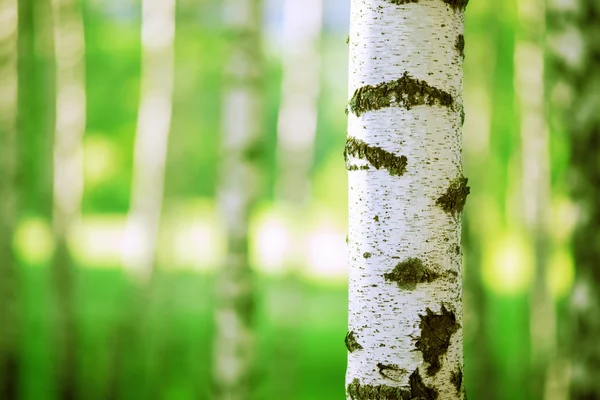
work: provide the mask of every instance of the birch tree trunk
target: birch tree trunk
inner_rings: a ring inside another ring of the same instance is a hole
[[[126,270],[141,282],[147,282],[151,275],[154,267],[157,242],[162,204],[166,156],[171,120],[174,71],[175,0],[142,0],[142,61],[141,96],[135,145],[131,205],[125,235],[125,245],[123,263]]]
[[[597,339],[600,335],[600,270],[597,265],[600,258],[600,230],[600,209],[597,202],[600,197],[600,167],[598,155],[600,144],[600,120],[598,111],[600,107],[600,47],[598,43],[598,29],[600,18],[600,3],[595,0],[577,0],[567,1],[549,0],[547,16],[549,34],[548,43],[552,56],[550,65],[556,76],[554,83],[549,89],[553,108],[562,112],[571,141],[571,169],[569,179],[574,199],[578,205],[579,217],[573,237],[573,244],[576,269],[575,285],[572,293],[568,325],[570,345],[568,353],[571,358],[571,399],[591,399],[600,398],[600,350]]]
[[[248,224],[251,211],[259,193],[259,170],[258,161],[261,153],[262,125],[262,105],[260,99],[260,15],[261,5],[260,0],[228,0],[224,2],[225,24],[231,38],[230,56],[224,72],[224,93],[222,113],[221,178],[218,199],[221,216],[227,237],[228,247],[224,265],[219,272],[216,290],[215,322],[216,334],[214,350],[214,382],[215,398],[230,400],[250,398],[252,378],[253,350],[254,339],[252,326],[254,302],[252,284],[252,275],[248,260]]]
[[[12,240],[17,218],[17,190],[16,182],[17,160],[16,122],[18,102],[17,43],[18,31],[18,7],[17,0],[1,0],[0,5],[0,62],[0,148],[2,153],[0,157],[0,212],[0,322],[0,381],[0,398],[11,400],[17,398],[17,390],[19,370],[18,351],[18,342],[20,322],[18,311],[18,287],[17,264],[12,247]]]
[[[54,289],[57,297],[58,361],[57,369],[60,395],[62,399],[75,399],[75,362],[76,340],[73,294],[74,271],[72,260],[67,247],[68,236],[80,218],[80,208],[83,191],[83,155],[82,140],[85,129],[86,106],[84,60],[85,49],[84,40],[83,20],[80,3],[76,0],[52,0],[56,67],[56,124],[54,141],[53,226],[56,244],[53,266]]]
[[[347,399],[461,399],[465,396],[463,381],[461,251],[461,215],[469,190],[462,172],[461,144],[463,119],[462,88],[463,30],[466,1],[437,0],[353,0],[351,4],[348,131],[345,153],[349,184],[349,322],[346,344],[349,352],[346,385]]]

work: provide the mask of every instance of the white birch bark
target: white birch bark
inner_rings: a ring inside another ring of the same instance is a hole
[[[460,399],[464,398],[462,336],[461,233],[461,214],[468,191],[462,172],[461,144],[462,132],[462,74],[464,9],[468,1],[424,0],[353,0],[351,4],[348,137],[345,153],[349,184],[349,322],[346,344],[349,350],[346,389],[347,399]]]
[[[137,280],[144,283],[150,278],[154,267],[162,204],[166,156],[171,120],[174,71],[175,4],[175,0],[142,0],[142,61],[141,96],[135,144],[131,204],[125,233],[123,259],[124,268]]]
[[[75,354],[76,340],[73,297],[73,268],[67,245],[68,236],[80,219],[80,208],[83,191],[83,153],[82,140],[85,129],[86,107],[84,59],[85,50],[83,20],[80,1],[76,0],[52,0],[52,8],[56,71],[56,120],[53,155],[53,225],[56,247],[53,262],[53,280],[58,310],[56,323],[58,340],[57,347],[58,359],[56,370],[58,374],[59,394],[61,398],[69,399],[75,397]]]
[[[16,125],[18,94],[17,50],[18,28],[18,5],[16,0],[0,0],[0,149],[1,153],[0,162],[0,216],[0,322],[0,381],[0,393],[9,398],[17,398],[18,360],[18,340],[19,324],[17,294],[18,290],[17,265],[12,246],[12,239],[17,219],[17,188],[16,184],[17,156]]]
[[[225,67],[222,119],[222,131],[220,184],[218,196],[219,208],[227,238],[227,253],[217,280],[215,314],[214,379],[215,398],[226,400],[244,399],[250,397],[252,379],[251,374],[253,359],[253,342],[252,321],[253,307],[252,276],[248,261],[248,224],[251,210],[258,194],[259,172],[257,161],[261,151],[260,141],[262,137],[260,90],[258,83],[260,75],[260,0],[228,0],[224,2],[225,25],[231,40],[229,59]]]
[[[307,0],[302,2],[291,0],[285,0],[284,5],[284,13],[282,49],[283,67],[283,79],[281,93],[281,105],[279,110],[277,132],[277,152],[279,171],[276,193],[278,200],[293,204],[306,204],[310,197],[310,174],[313,161],[314,146],[317,126],[317,105],[319,90],[319,67],[320,59],[317,47],[321,32],[322,20],[322,0]]]
[[[530,398],[543,398],[544,389],[549,361],[555,357],[556,344],[555,339],[556,332],[554,304],[546,288],[546,278],[547,256],[550,247],[548,226],[551,196],[550,181],[549,136],[545,115],[544,74],[544,56],[542,39],[544,31],[544,11],[545,5],[543,0],[527,0],[518,2],[519,25],[516,45],[514,66],[515,70],[515,90],[520,110],[520,123],[522,166],[522,220],[534,246],[535,278],[531,291],[530,322],[532,372],[530,394]]]

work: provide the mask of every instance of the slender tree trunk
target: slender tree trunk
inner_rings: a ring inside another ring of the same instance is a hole
[[[225,23],[231,37],[230,59],[225,68],[222,120],[223,137],[222,146],[221,183],[218,196],[220,210],[227,237],[228,247],[225,263],[219,274],[216,290],[216,307],[215,314],[216,336],[214,350],[214,371],[215,398],[229,400],[250,398],[251,392],[254,336],[253,329],[254,300],[252,276],[248,260],[248,224],[251,211],[259,193],[259,161],[262,148],[262,105],[260,99],[260,13],[261,7],[260,0],[229,0],[224,3]]]
[[[174,71],[175,0],[142,0],[142,61],[141,98],[136,135],[130,212],[128,218],[125,240],[124,267],[137,279],[145,283],[150,277],[154,266],[162,203],[166,155],[171,121]]]
[[[279,173],[277,184],[277,200],[297,205],[306,204],[310,197],[310,174],[312,166],[317,123],[317,105],[319,89],[319,59],[318,46],[322,23],[322,0],[310,0],[302,2],[288,0],[284,1],[283,55],[283,78],[281,96],[281,104],[278,117],[277,150]]]
[[[56,128],[54,142],[54,182],[53,225],[56,243],[53,270],[54,288],[57,296],[58,330],[58,363],[57,368],[60,396],[63,400],[76,398],[75,378],[76,328],[74,306],[74,273],[73,262],[67,247],[67,239],[75,224],[79,221],[81,200],[83,191],[83,157],[82,140],[85,129],[86,103],[85,88],[84,57],[85,52],[83,22],[81,4],[76,0],[53,0],[54,36],[55,47],[57,100],[56,105]]]
[[[0,23],[3,28],[0,31],[0,148],[2,153],[0,157],[0,170],[2,174],[0,181],[0,322],[0,381],[0,398],[10,400],[17,399],[17,392],[19,369],[18,344],[20,325],[18,305],[18,273],[17,264],[12,247],[12,237],[17,218],[17,189],[16,182],[17,160],[16,125],[18,98],[17,48],[18,28],[18,5],[16,0],[1,0],[0,5]]]
[[[597,203],[600,196],[600,164],[597,150],[600,146],[600,120],[598,112],[600,108],[600,50],[597,37],[600,15],[600,3],[595,0],[585,0],[563,1],[549,0],[547,16],[549,30],[548,43],[552,56],[550,67],[555,76],[549,89],[553,109],[561,110],[566,124],[565,128],[571,139],[571,172],[569,181],[574,199],[579,209],[579,219],[573,237],[573,244],[576,267],[576,277],[571,299],[570,319],[568,325],[570,329],[571,383],[571,399],[600,399],[600,347],[597,340],[600,335],[600,270],[597,265],[600,258],[600,230],[600,208]]]
[[[544,0],[527,0],[518,2],[518,10],[519,22],[515,54],[515,86],[520,112],[520,125],[522,164],[522,219],[533,244],[535,269],[533,286],[530,291],[530,319],[531,355],[530,398],[543,398],[546,376],[550,360],[554,358],[556,346],[555,341],[556,329],[554,304],[548,292],[546,282],[546,273],[549,249],[549,228],[546,224],[550,219],[551,188],[550,182],[549,136],[545,115],[543,34],[544,30]]]
[[[311,174],[317,126],[320,64],[319,43],[322,25],[322,0],[309,0],[301,2],[294,0],[284,0],[282,51],[283,77],[277,131],[277,147],[278,173],[275,197],[277,206],[287,210],[289,206],[293,211],[292,228],[301,224],[304,213],[298,212],[309,205],[311,194]],[[303,289],[297,273],[303,249],[292,244],[288,249],[283,267],[286,273],[281,283],[282,287],[276,300],[285,312],[277,316],[277,324],[280,329],[274,342],[273,361],[277,380],[285,383],[277,386],[280,390],[272,395],[278,398],[293,398],[299,383],[300,338],[298,334],[302,319]],[[299,243],[301,240],[292,240],[291,243]]]
[[[127,308],[115,330],[112,366],[112,374],[109,380],[108,399],[115,399],[124,393],[120,384],[121,380],[128,382],[140,376],[140,366],[126,369],[126,358],[137,358],[141,360],[144,356],[144,331],[148,325],[148,307],[152,294],[151,279],[154,274],[156,252],[162,208],[165,167],[172,112],[172,98],[174,79],[174,49],[176,0],[142,0],[142,57],[141,96],[135,144],[131,204],[125,234],[123,258],[124,268],[134,280],[130,289]],[[157,393],[151,394],[155,396],[161,396]]]
[[[463,119],[462,86],[463,33],[465,1],[437,0],[353,0],[351,9],[348,137],[345,152],[349,183],[349,327],[345,342],[349,352],[346,380],[347,399],[460,399],[464,398],[462,333],[461,214],[469,191],[462,173],[461,144]]]

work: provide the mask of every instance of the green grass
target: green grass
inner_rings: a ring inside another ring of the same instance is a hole
[[[188,273],[161,274],[154,283],[146,300],[142,299],[129,285],[125,276],[117,270],[79,269],[77,273],[76,305],[77,327],[77,386],[81,399],[106,399],[112,389],[123,399],[209,399],[212,332],[211,302],[213,287],[213,277]],[[346,352],[343,342],[346,329],[346,292],[342,289],[325,288],[302,283],[261,278],[257,283],[259,290],[256,322],[258,363],[255,398],[260,399],[314,399],[344,399],[343,385],[346,361]],[[53,344],[54,315],[48,270],[41,268],[26,268],[23,274],[23,313],[24,333],[21,344],[23,369],[20,383],[24,400],[55,399],[55,380]],[[294,287],[301,303],[293,302],[290,307],[295,310],[294,319],[282,318],[291,309],[277,310],[277,305],[290,287]],[[141,312],[132,312],[132,299],[145,306]]]

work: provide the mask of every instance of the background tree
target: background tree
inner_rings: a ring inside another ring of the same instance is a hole
[[[548,291],[547,279],[550,249],[550,221],[552,199],[550,174],[551,174],[549,134],[545,113],[544,64],[544,49],[543,36],[545,29],[544,2],[539,0],[525,0],[517,3],[519,27],[517,31],[514,60],[516,97],[519,108],[521,144],[521,193],[522,203],[521,214],[516,219],[523,222],[532,247],[535,272],[530,294],[530,321],[531,349],[530,398],[543,398],[547,378],[549,362],[556,350],[556,315],[553,302]]]
[[[0,20],[3,26],[0,36],[0,146],[2,153],[0,157],[0,170],[2,174],[0,181],[0,319],[0,387],[0,397],[9,400],[16,399],[19,371],[18,341],[20,329],[20,322],[18,304],[18,290],[19,286],[17,261],[13,249],[13,234],[17,220],[17,197],[18,189],[16,184],[17,162],[17,149],[16,126],[18,99],[17,53],[18,33],[18,5],[16,0],[2,0],[0,4]]]
[[[259,194],[259,161],[262,150],[263,131],[260,78],[261,74],[260,32],[261,22],[261,0],[228,0],[223,3],[225,27],[231,39],[229,59],[225,66],[223,85],[221,162],[220,167],[221,179],[218,196],[218,202],[227,240],[227,252],[224,263],[219,273],[215,290],[215,314],[214,381],[216,398],[232,400],[248,398],[251,393],[254,339],[253,327],[254,303],[253,279],[248,258],[250,214]]]
[[[69,237],[80,218],[80,210],[83,191],[83,148],[82,144],[85,127],[86,107],[84,58],[85,46],[81,4],[76,0],[53,0],[52,4],[56,68],[56,129],[54,138],[53,225],[56,247],[53,263],[53,282],[57,303],[57,346],[58,358],[57,369],[60,397],[64,399],[72,399],[76,397],[75,377],[76,363],[76,331],[74,293],[75,272],[72,258],[68,248]]]
[[[562,321],[570,335],[560,337],[570,341],[571,399],[590,399],[600,397],[600,349],[594,339],[600,335],[600,271],[597,266],[600,258],[600,235],[598,228],[600,221],[600,209],[597,204],[600,197],[600,169],[597,151],[600,144],[600,117],[597,111],[600,107],[600,67],[598,63],[600,52],[597,37],[598,24],[600,20],[600,4],[593,0],[579,0],[570,2],[548,1],[548,42],[551,58],[548,83],[552,109],[561,111],[560,117],[553,118],[553,127],[559,132],[563,130],[569,134],[571,144],[569,184],[578,210],[578,223],[572,238],[576,271],[576,276],[567,316]]]
[[[125,238],[124,266],[138,281],[147,282],[152,273],[155,264],[156,248],[162,204],[166,154],[171,122],[174,70],[175,0],[143,0],[142,5],[142,65],[140,105],[136,133],[131,202]]]
[[[462,64],[464,45],[463,29],[465,1],[433,1],[421,2],[354,0],[351,4],[349,102],[348,136],[345,149],[346,167],[349,172],[349,323],[346,345],[349,351],[346,381],[347,399],[373,399],[385,397],[463,398],[461,231],[461,214],[469,189],[462,174],[461,133],[464,116],[462,100]]]

